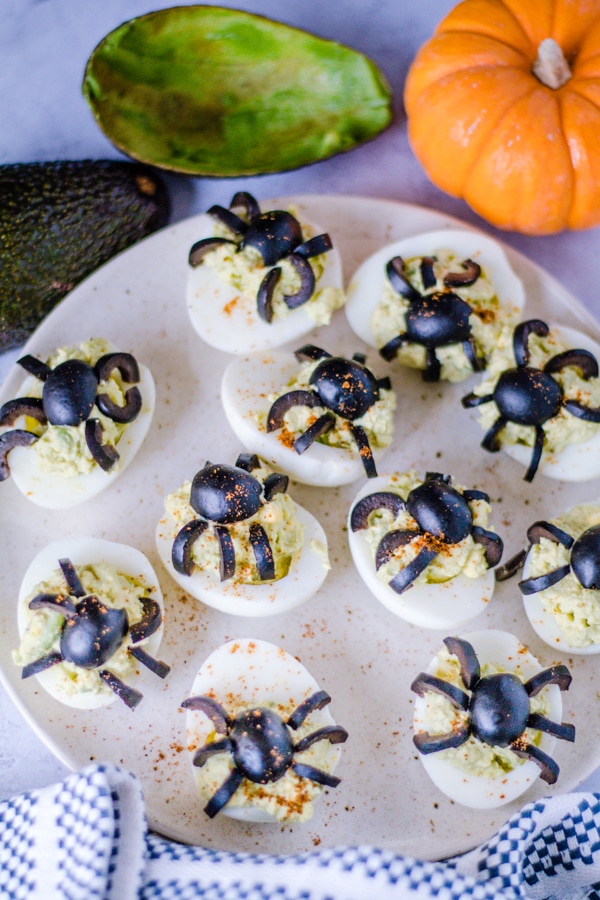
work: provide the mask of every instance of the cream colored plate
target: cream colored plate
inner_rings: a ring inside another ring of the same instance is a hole
[[[526,800],[575,788],[600,761],[600,713],[596,692],[600,661],[589,657],[565,658],[575,678],[564,699],[565,720],[577,723],[576,744],[557,743],[556,758],[562,770],[557,787],[548,790],[540,781],[522,800],[496,811],[471,811],[450,803],[430,782],[411,743],[411,681],[435,654],[445,633],[423,631],[398,619],[368,593],[352,565],[345,532],[348,507],[361,482],[333,490],[292,485],[293,496],[319,518],[328,535],[333,568],[322,589],[310,602],[287,614],[251,621],[206,608],[185,594],[167,575],[154,548],[154,532],[163,509],[163,497],[209,460],[233,463],[240,449],[220,407],[219,390],[222,373],[231,357],[202,343],[190,327],[185,301],[188,250],[196,237],[194,217],[150,237],[103,267],[65,298],[30,340],[25,351],[43,356],[57,346],[100,334],[150,367],[157,386],[157,405],[151,433],[125,475],[105,492],[72,511],[45,511],[28,502],[10,481],[0,485],[0,533],[5,561],[0,572],[0,666],[3,682],[26,718],[54,753],[71,768],[80,768],[92,760],[122,763],[141,779],[151,827],[177,840],[236,850],[287,853],[360,841],[427,858],[440,858],[471,848],[491,833]],[[224,818],[208,821],[197,801],[188,755],[184,750],[185,714],[179,709],[203,660],[223,641],[237,637],[257,637],[276,643],[298,657],[332,698],[331,713],[350,732],[338,769],[342,784],[319,799],[313,820],[302,827],[252,826]],[[165,598],[166,622],[160,657],[174,667],[165,684],[146,674],[139,683],[145,699],[133,714],[119,703],[92,712],[69,709],[52,700],[33,679],[23,683],[9,656],[18,639],[16,610],[20,580],[34,555],[50,540],[80,533],[133,544],[148,556],[159,575]],[[399,395],[395,446],[381,463],[381,473],[410,467],[451,473],[463,485],[488,490],[494,503],[492,520],[505,540],[507,558],[523,545],[528,524],[600,496],[600,483],[565,484],[538,477],[531,486],[522,481],[523,467],[504,454],[491,455],[480,448],[481,431],[471,412],[461,408],[460,399],[475,383],[426,385],[415,371],[391,374]],[[422,208],[362,197],[294,197],[302,213],[322,224],[342,251],[346,283],[357,265],[381,245],[418,232],[461,225],[454,220]],[[522,256],[507,251],[528,292],[527,313],[600,334],[583,308],[555,281]],[[466,631],[492,627],[514,632],[546,666],[559,660],[529,627],[514,580],[501,584],[488,610],[466,626]],[[332,352],[368,351],[368,360],[379,375],[388,367],[353,334],[340,310],[331,326],[306,338]],[[15,366],[4,383],[0,403],[15,395],[24,375]]]

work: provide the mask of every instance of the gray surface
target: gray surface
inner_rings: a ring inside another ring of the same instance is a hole
[[[366,52],[380,65],[394,88],[396,116],[392,127],[373,142],[349,153],[292,173],[239,180],[168,178],[174,201],[174,221],[218,203],[227,203],[234,191],[244,187],[260,197],[307,193],[343,193],[390,198],[432,207],[461,218],[517,248],[557,277],[595,315],[600,318],[600,230],[534,238],[496,231],[471,212],[464,203],[442,194],[428,181],[409,149],[400,95],[407,68],[418,46],[429,36],[442,16],[454,5],[453,0],[353,0],[324,3],[320,0],[290,0],[283,8],[279,0],[247,0],[244,9],[280,19]],[[120,158],[118,153],[97,128],[81,94],[80,86],[85,63],[94,46],[108,31],[132,16],[160,8],[164,4],[138,0],[19,0],[4,0],[0,28],[0,119],[1,123],[0,163],[87,158]],[[45,785],[64,776],[65,771],[28,728],[10,700],[0,690],[0,798]],[[17,353],[0,356],[0,380]],[[600,773],[596,773],[583,786],[600,790]],[[10,517],[10,510],[0,506],[0,517]],[[239,2],[222,4],[239,8]]]

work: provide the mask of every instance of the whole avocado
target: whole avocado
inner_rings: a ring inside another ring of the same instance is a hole
[[[0,171],[0,352],[21,344],[62,297],[93,271],[116,254],[167,223],[169,216],[169,197],[164,183],[152,169],[136,163],[105,160],[82,160],[3,165]]]

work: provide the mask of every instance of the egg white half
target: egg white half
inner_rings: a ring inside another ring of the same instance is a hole
[[[593,437],[582,443],[568,445],[560,453],[549,453],[544,449],[537,473],[550,478],[568,482],[585,481],[600,477],[600,425]],[[584,349],[593,353],[600,365],[600,344],[587,335],[574,329],[549,323],[552,332],[571,349]],[[519,444],[502,444],[502,449],[506,454],[526,467],[531,463],[532,448]]]
[[[348,298],[345,308],[347,319],[353,331],[369,345],[376,347],[371,325],[372,315],[380,302],[387,277],[386,266],[390,259],[398,255],[406,259],[434,254],[444,248],[464,259],[470,258],[480,264],[493,284],[500,303],[512,311],[519,311],[523,307],[525,300],[523,285],[512,269],[501,246],[491,239],[476,231],[446,229],[412,236],[383,247],[362,263],[352,276],[347,292]]]
[[[203,663],[192,685],[190,696],[209,695],[219,702],[230,715],[235,715],[233,708],[260,706],[267,702],[281,705],[288,715],[308,697],[320,689],[315,679],[297,659],[278,646],[262,640],[252,639],[231,640],[217,648]],[[186,714],[186,735],[188,749],[192,757],[195,751],[214,737],[214,727],[210,719],[200,710],[188,710]],[[248,822],[274,823],[279,821],[266,810],[245,806],[235,806],[235,797],[221,810],[220,814]],[[202,768],[192,767],[195,780],[201,795],[206,803],[218,787],[211,776],[211,759]],[[328,706],[320,710],[314,710],[307,719],[312,731],[335,723]],[[319,744],[326,752],[327,765],[322,767],[329,773],[333,772],[341,755],[341,746],[324,741]],[[309,750],[303,754],[302,760],[310,764]],[[270,792],[271,784],[263,785],[264,792]]]
[[[324,530],[314,516],[299,505],[295,503],[296,513],[304,531],[304,543],[299,558],[291,565],[287,575],[278,580],[259,584],[236,583],[231,579],[221,582],[214,572],[195,568],[190,576],[176,572],[171,559],[172,545],[178,529],[174,529],[166,516],[161,519],[156,530],[156,544],[159,555],[168,572],[183,590],[207,605],[228,614],[252,617],[268,616],[288,611],[310,599],[321,587],[329,570],[327,561],[327,540]]]
[[[41,468],[34,444],[26,447],[14,447],[8,456],[11,478],[18,489],[30,500],[39,506],[51,509],[63,509],[80,504],[94,497],[114,482],[131,463],[141,446],[149,430],[155,409],[156,395],[154,380],[148,368],[139,363],[140,380],[137,385],[142,397],[142,407],[137,417],[125,428],[117,446],[120,458],[110,471],[106,471],[96,464],[90,473],[71,476],[66,476],[45,471]],[[38,381],[31,375],[22,384],[17,395],[24,398]]]
[[[55,541],[45,546],[33,560],[24,575],[19,594],[17,613],[17,621],[20,637],[25,632],[31,614],[26,602],[38,584],[43,583],[59,566],[58,559],[69,558],[75,567],[93,563],[105,563],[112,566],[121,573],[130,575],[142,580],[147,589],[146,594],[157,602],[164,614],[164,602],[158,579],[149,561],[140,551],[129,546],[93,537],[74,537]],[[66,705],[81,709],[92,709],[109,705],[119,699],[115,693],[109,690],[96,693],[86,692],[68,694],[63,686],[65,676],[62,670],[63,666],[59,664],[33,676],[53,698]],[[155,658],[162,639],[164,627],[162,623],[158,630],[138,645]],[[140,664],[138,674],[126,682],[133,686],[147,669]],[[148,672],[150,679],[157,677]],[[111,669],[108,661],[106,668]]]
[[[559,626],[555,617],[546,610],[540,598],[541,591],[527,595],[522,595],[524,609],[531,625],[542,640],[551,647],[559,650],[565,654],[590,655],[600,653],[600,644],[595,643],[584,646],[574,646],[570,644]],[[531,567],[530,554],[528,553],[523,567],[522,578],[527,580],[531,575]],[[600,599],[600,592],[596,593]]]
[[[540,767],[532,760],[526,760],[523,764],[495,779],[469,773],[440,757],[440,753],[419,754],[422,764],[435,785],[454,801],[473,809],[490,809],[504,805],[515,799],[539,780]],[[514,670],[516,659],[526,680],[544,668],[514,635],[496,629],[470,633],[460,636],[473,645],[480,663],[492,663],[508,671]],[[548,718],[560,723],[562,714],[562,702],[561,691],[557,685],[548,685],[544,690],[548,699]],[[415,694],[413,732],[427,731],[427,693],[422,698]],[[551,756],[557,741],[552,735],[542,733],[539,749]],[[437,671],[437,657],[433,658],[426,671],[433,674]]]
[[[361,530],[353,532],[350,523],[351,512],[357,502],[365,496],[388,489],[389,479],[385,476],[379,476],[363,486],[351,503],[348,521],[348,540],[353,561],[363,581],[372,594],[392,613],[418,627],[434,629],[445,629],[458,627],[484,611],[492,598],[495,585],[494,569],[488,569],[482,577],[474,579],[461,574],[442,583],[430,584],[415,584],[400,595],[378,577],[372,552]]]
[[[274,318],[270,324],[264,321],[257,312],[256,298],[243,295],[236,288],[222,280],[212,267],[201,264],[195,267],[189,267],[187,285],[187,306],[192,325],[199,336],[210,345],[228,353],[241,354],[259,351],[295,340],[313,330],[318,325],[308,314],[302,305],[283,318]],[[316,286],[319,290],[326,287],[343,288],[341,259],[336,247],[324,254],[324,268]],[[198,217],[195,239],[199,240],[213,236],[215,232],[215,219],[208,215]],[[324,230],[314,223],[305,223],[311,225],[317,235]]]
[[[243,445],[249,450],[257,453],[273,467],[286,473],[296,480],[306,484],[331,487],[350,483],[366,475],[359,451],[330,446],[316,441],[303,454],[298,454],[294,448],[281,443],[281,431],[269,433],[259,427],[256,419],[257,413],[267,415],[272,403],[269,397],[275,394],[279,396],[287,392],[289,382],[298,372],[299,364],[292,352],[273,351],[239,358],[232,361],[224,372],[221,391],[223,407],[230,426]],[[373,455],[376,465],[385,453],[387,448],[373,448]]]

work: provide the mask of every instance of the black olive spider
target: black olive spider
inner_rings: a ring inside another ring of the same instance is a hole
[[[406,499],[391,491],[381,491],[364,497],[356,503],[351,512],[350,525],[353,532],[368,528],[370,514],[380,509],[388,509],[395,518],[402,512],[407,511],[416,521],[417,528],[391,530],[381,540],[376,550],[375,565],[378,570],[392,558],[396,550],[414,541],[418,541],[421,545],[416,556],[390,580],[389,587],[399,594],[407,590],[440,552],[449,547],[461,542],[470,535],[475,542],[483,545],[487,564],[490,569],[499,562],[503,551],[503,543],[499,535],[473,524],[473,513],[469,505],[471,501],[482,500],[489,502],[489,497],[484,491],[468,490],[461,492],[451,486],[451,477],[440,473],[427,473],[424,482],[410,491]]]
[[[478,356],[469,320],[472,310],[470,304],[449,289],[473,285],[481,275],[481,267],[469,258],[462,263],[463,272],[447,272],[443,279],[445,290],[430,291],[438,283],[434,271],[435,257],[423,257],[420,266],[421,279],[426,293],[419,293],[407,277],[405,262],[399,255],[387,262],[386,274],[394,290],[402,296],[409,304],[405,314],[405,331],[397,335],[380,348],[379,353],[386,361],[392,361],[404,344],[413,343],[424,347],[426,355],[425,367],[422,373],[423,380],[430,382],[438,381],[441,373],[441,365],[436,353],[438,348],[461,343],[468,361],[474,371],[481,371],[485,366],[485,360]]]
[[[377,473],[372,451],[365,428],[354,422],[366,414],[371,407],[380,400],[380,390],[392,390],[389,377],[378,379],[365,365],[366,356],[356,353],[351,360],[333,356],[324,350],[313,345],[306,345],[294,352],[299,361],[308,360],[319,361],[309,379],[310,388],[306,390],[292,390],[282,395],[272,404],[267,417],[267,433],[283,428],[285,415],[293,406],[306,406],[310,408],[325,407],[327,411],[317,418],[291,445],[299,455],[304,453],[314,442],[334,428],[338,416],[348,423],[349,430],[358,449],[367,477],[376,477]]]
[[[223,735],[223,739],[213,740],[195,751],[193,765],[201,768],[215,754],[231,752],[234,767],[231,773],[205,806],[205,812],[211,819],[227,804],[245,778],[256,784],[266,784],[278,781],[291,768],[298,777],[309,779],[323,786],[335,787],[341,782],[339,778],[311,765],[295,761],[293,756],[309,748],[318,741],[327,740],[333,744],[345,742],[349,733],[338,725],[324,726],[295,742],[290,731],[297,731],[311,713],[326,706],[332,698],[324,691],[317,691],[301,703],[286,720],[272,709],[260,706],[240,712],[231,718],[222,706],[210,696],[204,695],[187,698],[181,705],[184,709],[201,711],[210,719],[217,733]]]
[[[268,503],[276,493],[286,493],[289,478],[281,473],[270,473],[262,484],[251,472],[261,465],[257,455],[244,453],[239,456],[234,467],[208,462],[195,476],[192,482],[190,494],[190,504],[198,516],[182,527],[174,539],[171,556],[174,569],[181,574],[191,575],[195,565],[192,553],[194,542],[211,526],[219,543],[220,557],[220,576],[222,581],[233,578],[236,568],[236,560],[234,544],[227,526],[253,517],[264,503]],[[249,536],[260,580],[265,581],[273,580],[277,575],[273,551],[266,531],[260,523],[252,522],[249,527]]]
[[[583,531],[576,539],[555,524],[545,521],[538,521],[531,525],[527,532],[529,548],[522,550],[496,571],[496,579],[500,581],[505,580],[515,574],[523,565],[529,550],[543,538],[563,546],[570,551],[570,562],[553,570],[521,581],[518,586],[523,595],[529,595],[546,589],[556,584],[572,572],[583,588],[596,590],[600,590],[600,525],[594,525]]]
[[[114,370],[118,369],[124,381],[132,385],[140,380],[139,368],[134,357],[129,353],[115,352],[103,355],[93,366],[80,359],[69,359],[53,368],[29,354],[17,361],[24,369],[44,383],[41,398],[24,397],[7,401],[0,409],[0,426],[11,426],[23,415],[33,418],[43,425],[78,426],[85,421],[85,441],[95,462],[105,471],[111,470],[119,458],[119,454],[113,444],[102,444],[102,424],[98,418],[89,418],[94,406],[110,419],[121,424],[130,424],[141,411],[142,397],[138,387],[132,386],[125,392],[125,405],[119,406],[105,392],[97,393],[99,385],[108,380]],[[22,429],[14,429],[0,435],[0,481],[9,477],[10,473],[7,456],[12,447],[32,445],[38,438],[35,433]]]
[[[536,474],[541,458],[545,437],[544,425],[559,414],[563,408],[575,416],[590,422],[600,423],[600,408],[587,408],[578,400],[565,397],[563,387],[551,376],[569,366],[577,367],[585,380],[599,377],[598,363],[593,354],[583,349],[572,349],[556,354],[547,361],[542,370],[529,365],[530,353],[527,340],[532,332],[541,337],[549,335],[549,326],[541,320],[533,319],[518,324],[513,332],[513,350],[516,366],[501,373],[492,393],[480,396],[473,392],[462,398],[462,406],[469,408],[494,401],[498,409],[498,417],[481,441],[481,446],[490,452],[500,451],[499,435],[508,423],[534,427],[535,439],[530,463],[523,480],[531,482]]]
[[[331,250],[333,245],[328,234],[321,234],[304,241],[300,222],[286,210],[272,210],[261,213],[259,205],[253,196],[247,192],[242,191],[235,194],[228,209],[215,204],[206,212],[223,224],[238,237],[238,241],[216,236],[202,239],[193,245],[189,254],[189,264],[193,267],[200,265],[207,253],[224,244],[233,244],[237,251],[250,247],[256,250],[262,258],[264,266],[269,268],[261,283],[257,295],[257,311],[260,317],[269,324],[273,318],[273,294],[283,271],[276,264],[284,259],[289,261],[300,278],[300,287],[296,293],[284,295],[283,299],[287,307],[293,310],[305,304],[313,295],[316,282],[314,271],[308,260]],[[247,221],[231,211],[237,206],[245,209]]]
[[[31,610],[47,609],[58,613],[65,618],[61,627],[58,650],[53,650],[23,667],[22,678],[26,679],[65,661],[84,670],[96,669],[99,677],[129,708],[134,709],[142,699],[142,694],[123,681],[110,671],[110,659],[128,640],[127,652],[162,679],[171,671],[169,666],[151,656],[137,644],[156,633],[162,622],[162,611],[156,600],[145,596],[139,598],[143,612],[142,619],[130,626],[127,609],[109,606],[100,597],[86,592],[71,560],[66,558],[58,561],[67,586],[67,593],[39,593],[28,603]]]
[[[569,670],[565,665],[556,665],[541,671],[524,682],[516,675],[510,672],[491,674],[482,677],[479,662],[473,646],[466,640],[454,637],[445,637],[444,642],[449,652],[457,657],[465,691],[437,676],[427,673],[420,673],[411,686],[411,690],[422,697],[428,691],[443,695],[456,709],[467,713],[467,721],[446,734],[432,735],[425,731],[414,734],[413,741],[420,753],[427,754],[461,746],[471,736],[492,747],[509,747],[518,756],[532,760],[540,767],[540,776],[548,785],[556,782],[560,768],[550,756],[528,741],[524,733],[526,728],[538,730],[571,742],[575,740],[575,727],[570,724],[553,722],[542,714],[530,712],[530,698],[535,696],[547,685],[556,684],[562,692],[568,690],[572,680]]]

